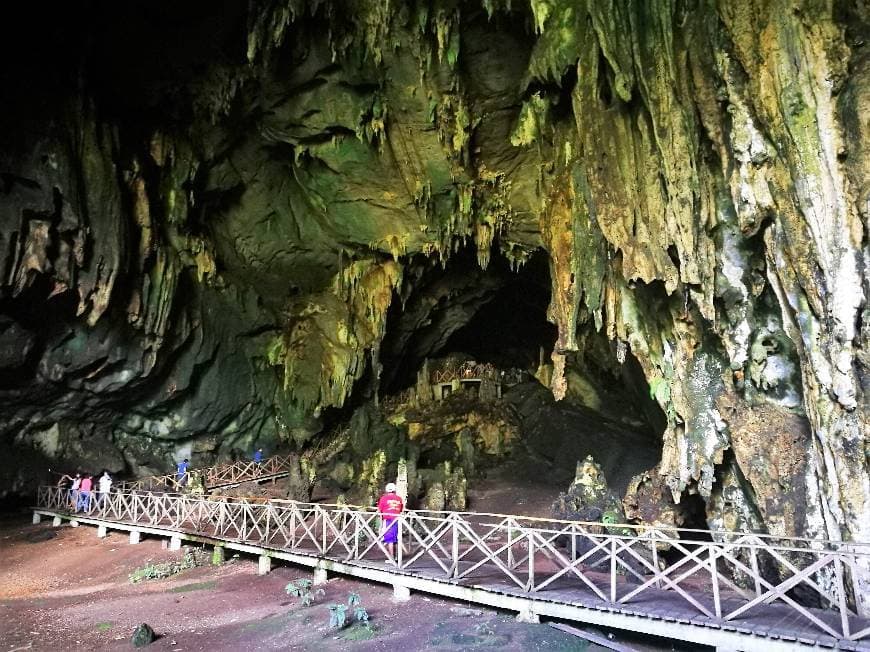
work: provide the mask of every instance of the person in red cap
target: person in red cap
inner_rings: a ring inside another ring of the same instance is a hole
[[[382,518],[381,534],[383,542],[385,543],[391,560],[395,560],[395,546],[398,541],[398,516],[404,511],[404,503],[402,499],[396,492],[396,484],[391,482],[386,485],[385,489],[386,493],[379,498],[378,507],[378,512]]]

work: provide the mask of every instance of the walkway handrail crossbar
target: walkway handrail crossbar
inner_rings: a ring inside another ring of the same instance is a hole
[[[397,573],[422,573],[455,583],[494,578],[532,596],[545,596],[548,590],[586,593],[588,598],[616,608],[665,596],[716,624],[738,621],[751,625],[758,609],[772,604],[802,624],[837,640],[858,641],[870,637],[870,620],[857,615],[851,593],[857,566],[869,562],[870,546],[783,538],[787,545],[776,545],[777,536],[731,532],[729,541],[689,539],[669,535],[674,530],[647,527],[637,537],[610,530],[629,526],[580,523],[518,516],[448,512],[407,511],[398,518],[400,544],[397,559],[391,560],[380,536],[379,516],[374,509],[282,501],[267,501],[132,491],[113,492],[88,506],[87,515],[104,520],[169,528],[194,534],[353,563],[390,562]],[[37,508],[70,513],[69,492],[55,487],[41,487]],[[794,589],[815,597],[815,607],[796,599]],[[667,547],[680,554],[671,561],[665,561],[661,553]]]

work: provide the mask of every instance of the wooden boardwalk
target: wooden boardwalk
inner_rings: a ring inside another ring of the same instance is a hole
[[[854,613],[853,576],[870,561],[870,545],[772,537],[748,533],[724,533],[569,522],[496,514],[408,511],[398,520],[401,547],[393,560],[379,538],[379,517],[372,509],[278,501],[259,502],[227,498],[206,498],[155,492],[117,492],[82,514],[70,513],[68,493],[51,486],[40,489],[34,520],[44,515],[97,525],[104,535],[107,528],[146,534],[171,537],[176,547],[183,538],[261,555],[261,565],[276,558],[316,568],[524,613],[528,617],[563,618],[737,650],[787,650],[805,647],[870,651],[870,619]]]

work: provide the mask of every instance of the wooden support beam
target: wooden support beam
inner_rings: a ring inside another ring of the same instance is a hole
[[[540,616],[536,613],[529,609],[518,611],[515,621],[519,623],[532,624],[540,624]]]
[[[636,652],[635,649],[618,643],[602,636],[576,628],[566,624],[562,623],[549,622],[548,625],[558,630],[586,640],[596,645],[618,652]]]
[[[410,590],[407,586],[400,584],[393,584],[393,598],[392,598],[394,602],[406,602],[410,600],[410,596],[411,594]]]

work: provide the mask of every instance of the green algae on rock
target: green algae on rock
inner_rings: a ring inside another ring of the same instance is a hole
[[[606,405],[592,347],[602,337],[621,365],[629,354],[661,411],[661,459],[632,485],[633,513],[676,522],[694,497],[702,499],[708,524],[841,540],[870,540],[870,455],[868,445],[868,135],[867,11],[814,0],[587,2],[261,0],[245,6],[146,10],[133,5],[61,12],[31,22],[61,36],[64,50],[40,54],[2,77],[13,102],[1,110],[13,127],[0,134],[0,345],[0,380],[2,445],[33,455],[142,471],[163,469],[179,452],[211,459],[238,456],[257,442],[293,446],[304,457],[339,420],[379,443],[351,462],[336,454],[335,474],[374,493],[389,463],[418,458],[395,424],[350,415],[398,388],[394,365],[421,366],[491,300],[501,283],[497,260],[522,268],[543,251],[549,271],[549,317],[557,334],[537,368],[556,397],[598,411]],[[20,469],[5,469],[15,491],[27,481]],[[479,269],[456,274],[469,250]],[[870,568],[857,593],[866,612]],[[35,39],[26,27],[3,47]],[[773,443],[788,452],[773,460]]]

